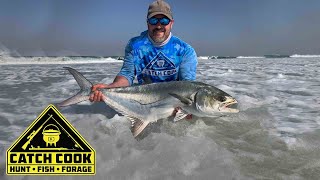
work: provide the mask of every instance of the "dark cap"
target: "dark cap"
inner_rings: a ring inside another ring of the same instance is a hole
[[[169,5],[169,4],[162,0],[159,0],[155,1],[149,5],[147,19],[148,19],[156,15],[161,14],[166,16],[170,19],[173,20],[171,9]]]

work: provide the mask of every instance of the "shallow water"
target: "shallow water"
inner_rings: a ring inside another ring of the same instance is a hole
[[[96,103],[84,102],[78,105],[61,109],[64,116],[69,120],[97,152],[97,166],[96,175],[92,177],[65,176],[58,179],[135,179],[139,180],[148,179],[319,179],[320,171],[320,58],[248,59],[199,60],[197,80],[216,86],[234,96],[239,102],[240,113],[218,118],[199,118],[195,117],[190,121],[182,121],[174,123],[163,120],[149,128],[149,132],[144,139],[137,141],[133,138],[129,129],[131,123],[103,103]],[[58,64],[26,64],[24,65],[0,65],[0,175],[0,179],[54,179],[58,177],[40,176],[5,176],[5,151],[48,104],[59,102],[78,92],[77,84],[71,75]],[[91,64],[72,64],[68,65],[80,71],[90,80],[95,83],[101,82],[110,83],[121,67],[121,62]]]

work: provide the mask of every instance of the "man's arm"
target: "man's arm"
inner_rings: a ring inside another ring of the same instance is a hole
[[[178,80],[182,81],[185,80],[195,80],[196,78],[196,74],[197,66],[198,62],[196,53],[194,49],[189,45],[188,46],[186,49],[186,51],[182,58],[182,61],[180,65],[179,71],[179,75]]]

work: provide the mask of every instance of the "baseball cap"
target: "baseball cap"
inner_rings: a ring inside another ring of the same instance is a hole
[[[147,18],[148,19],[156,15],[161,14],[166,16],[171,20],[173,20],[173,18],[170,6],[169,5],[169,4],[162,0],[159,0],[155,1],[149,5],[148,11]]]

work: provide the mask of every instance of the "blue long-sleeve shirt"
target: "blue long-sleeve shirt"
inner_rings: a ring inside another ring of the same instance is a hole
[[[163,82],[167,81],[184,80],[196,80],[197,56],[193,48],[188,44],[184,42],[175,36],[171,36],[171,37],[167,44],[160,47],[154,46],[148,37],[147,31],[143,31],[140,36],[132,38],[128,43],[125,49],[125,53],[124,62],[118,76],[124,76],[128,81],[131,86],[136,75],[139,84],[145,84],[144,80],[147,79],[151,80],[153,82]]]

